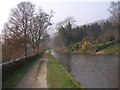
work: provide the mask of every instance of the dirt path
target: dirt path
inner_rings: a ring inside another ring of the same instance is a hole
[[[45,54],[44,54],[42,59],[41,60],[37,60],[35,63],[29,70],[18,84],[16,87],[17,88],[47,88],[47,83],[46,79],[47,71],[46,65],[48,60],[47,56],[47,52],[46,50]],[[40,68],[39,74],[38,71],[38,67],[41,62],[42,60],[41,70]],[[37,73],[38,73],[37,77],[36,76]]]
[[[33,86],[33,88],[47,88],[47,82],[46,78],[47,72],[47,67],[48,55],[47,51],[46,51],[42,59],[43,61],[42,66],[41,64],[41,68],[38,74],[37,80],[35,82]]]

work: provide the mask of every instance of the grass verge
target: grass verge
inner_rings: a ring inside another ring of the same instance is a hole
[[[120,44],[116,44],[116,45],[111,46],[103,50],[104,53],[108,55],[115,55],[120,56]]]
[[[48,59],[47,69],[48,73],[47,71],[47,77],[48,87],[51,88],[83,88],[77,80],[73,78],[71,74],[66,70],[65,69],[55,58],[54,56],[49,53],[48,56],[49,61]]]
[[[32,60],[26,64],[21,67],[20,69],[13,73],[9,76],[7,77],[5,81],[2,81],[2,88],[14,88],[19,82],[22,78],[28,71],[32,65],[36,62],[36,59],[37,61],[39,57],[40,58],[42,56],[43,52],[41,52],[41,53],[36,56],[35,56],[34,60]]]
[[[94,44],[94,46],[95,48],[103,46],[109,44],[113,43],[113,41],[109,41],[109,42],[97,44]]]

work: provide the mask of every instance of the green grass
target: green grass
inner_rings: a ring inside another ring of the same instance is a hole
[[[35,56],[34,60],[32,60],[26,64],[21,67],[20,69],[13,73],[9,76],[6,78],[6,80],[2,82],[2,87],[5,88],[14,88],[19,82],[22,78],[28,71],[32,65],[36,62],[37,59],[38,61],[38,57],[39,59],[42,55],[43,53],[42,51],[39,55]]]
[[[108,44],[112,43],[114,41],[110,41],[105,43],[94,44],[94,46],[95,48]]]
[[[48,57],[49,61],[48,59],[47,69],[48,73],[47,71],[47,77],[48,87],[51,88],[83,88],[77,80],[73,78],[71,74],[66,70],[65,69],[54,57],[55,56],[52,56],[49,52]]]
[[[116,45],[111,46],[103,50],[104,53],[110,55],[116,55],[120,56],[120,44],[116,44]]]
[[[118,43],[115,41],[111,41],[109,42],[98,44],[94,44],[94,47],[98,48],[103,47],[98,51],[102,52],[107,55],[115,55],[120,56],[119,52],[120,54],[120,43]],[[110,46],[110,44],[111,44],[111,45]],[[109,46],[106,46],[107,45]],[[103,48],[103,49],[102,50],[102,48]]]

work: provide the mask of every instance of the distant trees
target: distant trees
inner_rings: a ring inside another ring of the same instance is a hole
[[[120,28],[119,30],[120,26],[120,1],[116,1],[118,2],[111,2],[111,6],[110,6],[109,10],[111,14],[111,17],[110,17],[113,24],[116,25],[118,35],[117,34],[118,37],[118,40],[120,40],[120,36],[118,36],[120,34]]]
[[[120,25],[120,1],[116,1],[118,2],[111,2],[111,6],[110,6],[109,10],[111,14],[112,21],[115,23]]]
[[[105,42],[109,41],[118,40],[118,26],[117,26],[114,24],[108,21],[104,22],[102,26],[101,25],[102,31],[99,36],[97,40],[99,40],[96,42],[100,43],[98,42]]]
[[[59,36],[62,40],[62,41],[67,48],[70,48],[68,47],[75,49],[76,51],[76,47],[78,49],[80,44],[78,44],[78,42],[82,42],[83,40],[86,41],[90,42],[94,44],[95,43],[103,43],[111,41],[118,40],[118,31],[116,25],[108,21],[106,21],[101,25],[100,26],[97,22],[95,23],[85,25],[73,27],[73,23],[72,23],[69,21],[66,22],[68,23],[63,24],[64,20],[62,23],[62,24],[59,25],[58,23],[58,32]]]
[[[89,25],[85,25],[81,26],[73,27],[73,23],[70,22],[70,21],[66,21],[69,23],[65,24],[60,24],[58,27],[58,32],[62,40],[66,47],[70,46],[69,45],[74,43],[75,42],[79,42],[83,40],[81,39],[85,39],[85,40],[94,42],[98,37],[102,30],[101,29],[100,25],[97,23],[96,23]]]
[[[83,31],[84,35],[83,33],[83,38],[88,41],[95,42],[102,30],[101,29],[100,25],[98,23],[94,23],[90,25],[86,25],[82,26],[82,28],[81,29],[85,31]]]
[[[59,23],[57,27],[58,27],[57,30],[58,28],[58,33],[64,44],[67,48],[70,47],[71,47],[71,45],[75,46],[76,49],[76,47],[78,48],[75,43],[77,43],[83,41],[83,40],[88,41],[94,43],[103,43],[116,40],[120,40],[120,36],[118,39],[120,25],[120,1],[116,2],[111,2],[111,6],[110,6],[109,10],[111,14],[112,22],[111,19],[105,20],[107,21],[102,22],[102,24],[98,24],[98,22],[93,23],[85,25],[73,27],[73,22],[76,21],[72,18],[65,19],[65,20]]]
[[[32,47],[34,50],[34,51],[39,48],[41,41],[45,40],[45,38],[49,36],[46,31],[48,27],[52,25],[51,20],[52,16],[53,18],[53,14],[52,10],[49,14],[44,12],[42,9],[39,9],[38,12],[35,12],[35,5],[30,2],[22,2],[17,5],[17,8],[11,9],[10,18],[9,16],[9,21],[5,23],[3,31],[3,35],[4,41],[3,45],[4,49],[3,52],[6,53],[8,49],[13,51],[13,53],[10,53],[7,55],[14,56],[15,53],[21,52],[20,54],[23,54],[23,52],[26,57],[27,55],[27,49],[28,45]],[[19,56],[21,55],[17,55]],[[10,57],[9,58],[10,60]]]
[[[72,31],[72,25],[75,20],[73,18],[69,17],[67,18],[63,21],[59,23],[58,24],[57,28],[59,32],[59,34],[62,40],[65,45],[66,46],[67,46],[72,43],[73,37],[72,38],[72,33],[73,29]]]
[[[54,49],[63,51],[65,48],[65,46],[62,39],[61,38],[58,34],[59,33],[55,34],[53,35],[55,36],[51,37],[50,42],[51,46],[50,44],[51,49]]]

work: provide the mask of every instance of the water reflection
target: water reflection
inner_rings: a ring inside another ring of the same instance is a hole
[[[70,72],[71,72],[71,55],[69,54],[64,54],[59,52],[55,53],[56,52],[52,51],[52,55],[54,55],[65,68]],[[61,57],[61,55],[62,55],[62,56]]]
[[[52,52],[52,53],[60,62],[62,64],[69,70],[76,79],[80,81],[82,85],[88,88],[117,88],[118,86],[118,57],[116,56],[95,56],[97,55],[91,56],[83,56],[75,54],[63,54],[53,51]]]

